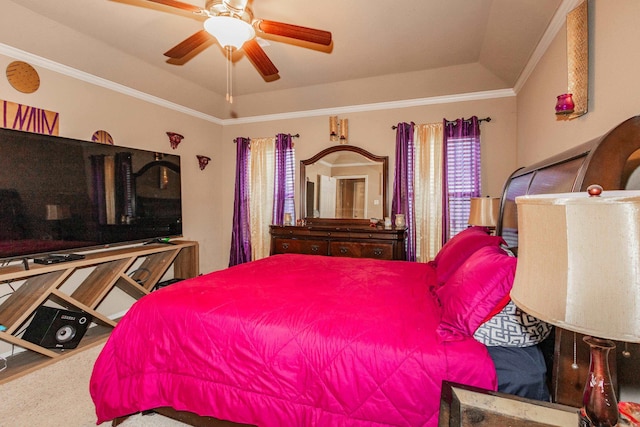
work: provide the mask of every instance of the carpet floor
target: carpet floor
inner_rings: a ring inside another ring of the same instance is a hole
[[[93,365],[103,345],[101,345],[77,353],[46,367],[14,380],[0,386],[0,427],[24,427],[28,426],[49,427],[96,427],[95,409],[89,393],[89,381]],[[187,425],[157,414],[145,415],[138,414],[127,419],[121,426],[126,427],[178,427]],[[111,426],[109,422],[98,425],[102,427]]]

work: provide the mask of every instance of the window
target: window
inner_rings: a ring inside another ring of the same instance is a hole
[[[284,213],[290,213],[293,224],[296,222],[295,207],[295,202],[294,198],[295,194],[294,186],[295,180],[295,149],[292,147],[285,150],[285,181],[284,204]]]
[[[289,143],[281,144],[281,151],[276,148],[274,166],[275,164],[274,201],[272,224],[283,224],[286,214],[290,214],[292,223],[295,224],[296,220],[295,209],[295,202],[294,198],[295,194],[294,186],[295,182],[295,151],[289,139]],[[282,202],[281,206],[278,201]],[[283,180],[282,184],[280,180]]]
[[[470,206],[470,199],[481,195],[480,183],[480,142],[479,135],[475,136],[456,136],[447,138],[447,163],[445,172],[448,184],[447,189],[449,221],[449,228],[448,239],[468,227],[468,221]]]

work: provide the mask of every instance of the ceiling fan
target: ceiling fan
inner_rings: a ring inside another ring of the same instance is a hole
[[[332,41],[332,36],[330,32],[296,25],[261,19],[255,19],[247,0],[207,0],[204,8],[199,7],[176,0],[145,0],[187,11],[193,12],[195,16],[206,18],[203,29],[197,32],[164,53],[168,57],[175,60],[187,58],[193,52],[204,44],[214,39],[226,50],[229,60],[233,50],[243,49],[246,54],[261,74],[266,77],[278,74],[278,70],[256,39],[256,33],[260,33],[279,36],[326,46],[330,45]]]

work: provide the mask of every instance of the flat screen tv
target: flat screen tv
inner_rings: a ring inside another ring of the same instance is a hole
[[[0,259],[18,259],[46,253],[62,252],[173,237],[182,235],[180,156],[91,142],[0,128]]]

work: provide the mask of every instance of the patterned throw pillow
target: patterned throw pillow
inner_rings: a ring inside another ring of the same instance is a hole
[[[484,323],[480,325],[474,334],[474,338],[487,346],[520,347],[526,347],[538,344],[548,337],[551,331],[552,326],[522,311],[511,300],[503,310]]]

